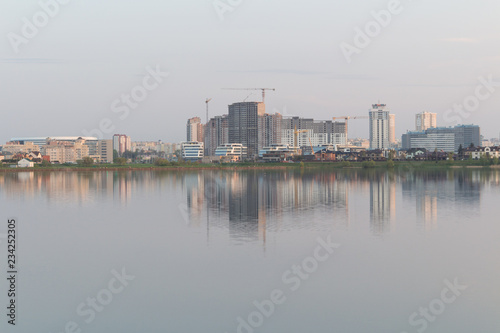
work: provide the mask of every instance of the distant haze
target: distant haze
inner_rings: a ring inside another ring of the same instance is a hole
[[[468,112],[444,114],[456,104],[473,103],[480,77],[500,82],[500,19],[500,2],[492,0],[402,1],[397,7],[390,1],[339,1],[317,0],[308,1],[262,0],[232,1],[234,6],[223,0],[214,2],[210,0],[133,1],[129,0],[83,1],[74,0],[51,8],[53,16],[43,23],[43,15],[37,15],[41,26],[27,38],[23,33],[23,26],[42,10],[37,0],[3,0],[0,4],[0,99],[1,103],[0,144],[15,136],[74,136],[101,127],[114,129],[104,136],[109,139],[115,132],[130,135],[133,140],[159,140],[177,142],[185,139],[185,125],[188,118],[199,115],[205,122],[205,98],[214,98],[209,104],[211,116],[226,113],[228,103],[261,99],[260,91],[234,91],[220,89],[256,87],[277,88],[266,95],[266,111],[325,120],[335,116],[367,115],[372,103],[384,102],[396,116],[396,137],[414,128],[414,114],[424,111],[437,112],[439,126],[452,126],[455,122],[480,125],[485,138],[498,137],[500,130],[500,86],[482,87],[478,105],[470,104]],[[150,80],[143,100],[126,111],[120,97],[145,84],[143,79],[158,67],[169,74],[161,82]],[[368,137],[368,120],[363,119],[350,121],[350,137]],[[381,21],[378,32],[372,13],[391,9],[391,17],[377,14]],[[366,27],[374,29],[361,45],[357,28],[366,31]],[[25,39],[16,53],[10,32]],[[340,49],[347,44],[358,50],[347,59]]]

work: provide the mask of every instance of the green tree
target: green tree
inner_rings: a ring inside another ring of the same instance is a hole
[[[347,168],[351,166],[351,163],[348,161],[343,161],[341,164],[341,165],[343,168]]]
[[[376,165],[374,161],[372,160],[368,161],[364,161],[362,164],[362,167],[365,168],[375,168]]]
[[[122,154],[122,157],[129,159],[135,160],[139,154],[139,152],[133,152],[128,150],[126,151]]]
[[[490,163],[490,159],[485,156],[486,155],[481,155],[480,158],[480,164],[484,166],[489,165]]]
[[[86,156],[81,160],[77,161],[78,164],[83,166],[85,167],[89,167],[93,165],[94,164],[94,160],[90,157]]]
[[[450,165],[454,163],[454,154],[453,152],[449,152],[448,155],[448,159],[447,161],[449,165],[450,163]]]
[[[42,160],[41,165],[39,166],[44,167],[50,167],[51,165],[51,163],[50,162],[46,160]]]
[[[170,164],[170,162],[168,160],[161,158],[157,159],[156,159],[155,163],[154,161],[155,166],[161,166],[159,167],[169,166]]]
[[[389,160],[394,160],[396,157],[396,151],[393,149],[389,151]]]
[[[176,150],[174,154],[175,155],[176,155],[178,161],[181,162],[183,160],[182,157],[181,150]]]
[[[115,159],[114,160],[114,164],[121,165],[126,165],[127,163],[127,159],[123,157],[119,157]]]
[[[460,144],[458,150],[458,156],[461,161],[463,158],[463,154],[464,150],[462,144]]]
[[[117,159],[119,156],[118,151],[117,150],[113,150],[113,160]]]
[[[394,161],[391,159],[387,161],[387,166],[389,169],[393,169],[395,164],[394,165]]]

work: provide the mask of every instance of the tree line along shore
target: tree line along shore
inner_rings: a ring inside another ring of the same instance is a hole
[[[496,161],[492,159],[490,160],[472,160],[456,161],[452,160],[444,161],[375,161],[353,162],[344,161],[340,162],[306,162],[284,163],[254,163],[250,162],[236,163],[220,163],[207,164],[184,162],[174,162],[150,164],[94,164],[90,165],[78,164],[56,165],[46,165],[38,164],[31,168],[12,167],[8,164],[4,163],[0,166],[0,172],[52,171],[101,171],[144,170],[231,170],[264,169],[285,170],[301,168],[316,169],[392,169],[404,170],[407,169],[458,168],[479,168],[500,169],[500,164]]]

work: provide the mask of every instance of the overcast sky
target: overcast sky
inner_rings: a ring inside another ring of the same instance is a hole
[[[266,111],[329,120],[332,116],[366,115],[372,103],[385,102],[396,116],[397,136],[414,128],[414,114],[425,110],[438,113],[438,125],[449,126],[456,123],[479,124],[484,137],[498,137],[500,130],[500,85],[484,87],[478,78],[500,82],[500,2],[496,0],[402,0],[398,6],[390,1],[361,0],[353,1],[319,0],[304,1],[286,0],[141,0],[65,0],[57,11],[52,5],[53,17],[43,14],[38,1],[1,0],[0,5],[0,99],[1,105],[0,144],[15,136],[37,136],[82,135],[104,124],[104,136],[110,139],[113,133],[129,134],[133,140],[160,140],[173,143],[185,140],[185,124],[188,117],[199,116],[205,119],[205,98],[210,97],[210,116],[227,113],[227,104],[244,100],[261,100],[260,92],[221,90],[227,87],[276,87],[276,92],[267,92]],[[144,77],[149,76],[147,68],[170,73],[159,75],[159,84],[153,79],[146,79],[149,89],[143,99],[127,112],[120,97],[133,91],[142,99]],[[368,120],[350,121],[350,137],[368,137]],[[391,19],[381,14],[383,26],[374,23],[373,11],[378,12],[392,10]],[[356,38],[358,29],[371,28],[369,41]],[[40,25],[37,32],[26,27],[27,22],[34,22]],[[461,113],[447,109],[469,103]],[[341,45],[351,51],[350,58],[344,55]]]

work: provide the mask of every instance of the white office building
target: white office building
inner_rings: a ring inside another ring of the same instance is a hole
[[[189,141],[187,142],[182,142],[181,145],[181,150],[182,158],[186,161],[200,161],[204,156],[204,146],[203,142]]]
[[[231,144],[224,144],[218,147],[217,148],[215,152],[215,156],[220,157],[230,157],[233,161],[237,161],[245,159],[247,156],[247,147],[246,147],[241,144],[238,144],[235,143]]]

